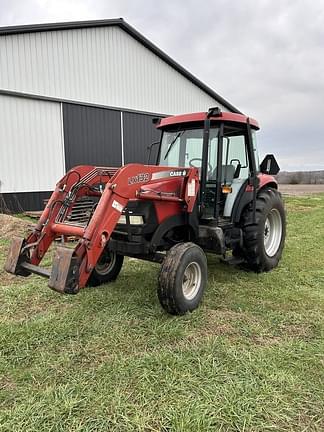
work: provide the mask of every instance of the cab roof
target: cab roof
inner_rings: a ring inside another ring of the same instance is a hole
[[[206,112],[197,112],[199,113],[194,113],[174,116],[162,118],[157,126],[157,128],[161,129],[169,126],[181,124],[186,123],[203,123],[206,118],[207,114]],[[231,122],[242,123],[246,124],[248,120],[253,128],[259,129],[258,123],[255,119],[246,116],[242,114],[233,113],[229,112],[221,112],[216,116],[209,116],[210,120],[218,121]]]

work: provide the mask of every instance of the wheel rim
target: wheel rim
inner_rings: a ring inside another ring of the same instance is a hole
[[[199,290],[201,283],[201,270],[199,265],[195,262],[191,262],[186,268],[183,277],[182,284],[182,288],[184,297],[188,300],[192,300],[196,295]]]
[[[280,213],[277,209],[273,208],[269,213],[265,222],[264,231],[264,245],[266,254],[270,257],[272,257],[277,253],[280,246],[281,241],[282,237],[282,221]]]
[[[101,256],[95,267],[96,272],[101,275],[105,275],[110,272],[113,267],[114,267],[116,260],[116,253],[112,252],[104,251]]]

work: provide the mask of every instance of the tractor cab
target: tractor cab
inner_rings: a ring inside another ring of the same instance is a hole
[[[256,149],[256,132],[259,128],[256,121],[248,118],[244,115],[222,112],[217,108],[211,108],[207,113],[198,113],[171,117],[161,120],[158,127],[162,132],[158,158],[158,165],[174,167],[195,167],[199,169],[200,185],[200,192],[198,202],[201,220],[230,221],[235,215],[235,204],[240,194],[247,189],[251,189],[256,186],[259,167],[258,155]]]

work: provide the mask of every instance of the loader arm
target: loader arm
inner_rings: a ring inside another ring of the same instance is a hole
[[[112,234],[119,220],[122,211],[130,199],[143,199],[173,201],[184,203],[185,212],[192,212],[199,187],[199,177],[197,168],[178,168],[133,164],[129,164],[119,169],[106,167],[78,166],[69,171],[58,183],[32,234],[26,239],[14,238],[10,248],[5,268],[9,272],[26,276],[32,272],[49,277],[49,287],[61,293],[77,293],[79,289],[85,286],[92,271],[96,265]],[[81,197],[96,197],[98,201],[87,224],[83,225],[73,223],[69,219],[75,202]],[[63,246],[57,247],[51,272],[38,266],[53,241],[58,238],[65,238],[73,235],[79,239],[74,249]],[[177,194],[168,194],[158,193],[150,190],[149,186],[177,177],[181,180],[181,191]]]

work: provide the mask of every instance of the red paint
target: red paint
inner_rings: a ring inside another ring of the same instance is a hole
[[[267,174],[259,173],[258,176],[259,181],[258,190],[259,190],[266,186],[271,184],[272,188],[274,184],[278,189],[278,184],[276,179],[272,176]],[[245,191],[248,192],[253,192],[254,189],[253,186],[248,184],[246,187]]]
[[[169,126],[185,123],[198,122],[202,123],[206,118],[206,112],[195,113],[182,115],[173,116],[161,119],[160,123],[157,126],[158,129],[162,129]],[[216,121],[233,122],[246,124],[248,120],[253,128],[259,129],[258,122],[254,119],[241,114],[226,112],[221,112],[220,116],[214,117],[210,117],[211,120]]]
[[[189,197],[187,193],[187,182],[193,180],[198,183],[198,170],[194,168],[186,168],[130,164],[118,169],[101,167],[85,166],[78,166],[69,171],[58,183],[40,219],[34,232],[27,238],[26,243],[36,245],[32,250],[31,264],[38,265],[54,239],[61,235],[65,236],[72,235],[79,237],[79,241],[74,250],[74,255],[79,261],[79,288],[84,287],[102,252],[104,246],[102,239],[104,234],[107,243],[121,215],[121,211],[127,204],[129,200],[140,199],[142,193],[144,199],[149,199],[154,202],[156,206],[158,222],[161,223],[169,217],[181,213],[185,207],[187,212],[191,212],[197,196]],[[90,187],[101,182],[105,183],[105,187],[97,206],[86,229],[70,224],[56,221],[63,202],[67,202],[66,214],[69,214],[76,199],[81,196],[98,196],[98,191],[92,191]],[[76,183],[81,180],[82,186],[75,191],[72,200],[70,193]],[[155,172],[159,178],[162,172],[162,178],[151,179]],[[177,176],[176,171],[185,174]]]
[[[157,218],[160,225],[163,221],[164,221],[170,217],[181,213],[184,205],[178,202],[173,202],[157,201],[154,203],[156,208]]]
[[[272,176],[267,174],[260,173],[258,176],[259,180],[259,189],[260,189],[267,185],[271,183],[276,185],[278,189],[278,183],[276,179]]]
[[[157,193],[161,192],[170,193],[168,194],[174,193],[174,196],[180,197],[181,191],[183,190],[183,186],[185,181],[185,177],[175,177],[173,178],[171,177],[163,179],[159,179],[158,183],[150,183],[141,187],[141,191],[144,192],[148,191],[153,191]],[[166,167],[166,171],[170,171],[174,169],[172,168]],[[164,180],[169,180],[167,181]]]
[[[127,204],[129,200],[140,199],[149,199],[154,203],[159,225],[168,218],[185,212],[192,213],[199,191],[199,174],[197,168],[185,168],[136,164],[129,164],[118,169],[106,167],[78,166],[69,171],[58,183],[33,233],[27,238],[26,243],[32,246],[31,264],[38,265],[50,245],[57,236],[75,235],[80,238],[75,248],[73,256],[77,259],[79,266],[79,289],[85,286],[92,270],[97,263],[105,245],[108,241],[118,222],[122,210]],[[57,221],[60,210],[64,210],[65,216],[69,214],[76,199],[82,196],[98,196],[98,192],[90,188],[99,183],[105,184],[103,192],[86,229]],[[190,122],[202,123],[206,118],[206,113],[195,113],[163,119],[158,127],[162,129],[170,125],[183,124]],[[248,119],[245,115],[224,112],[219,116],[210,118],[211,120],[241,123],[247,123]],[[275,179],[271,176],[260,174],[260,188],[269,183],[276,183]],[[250,123],[255,128],[259,128],[256,120],[250,119]],[[80,188],[73,188],[80,181]],[[62,206],[63,201],[66,205],[65,211]]]
[[[158,201],[164,201],[177,202],[181,202],[184,200],[176,196],[171,195],[171,196],[164,193],[157,193],[146,191],[140,191],[136,196],[140,199]]]
[[[51,231],[60,235],[71,236],[82,237],[84,233],[84,229],[81,227],[65,224],[59,223],[57,224],[53,224],[51,227]]]

